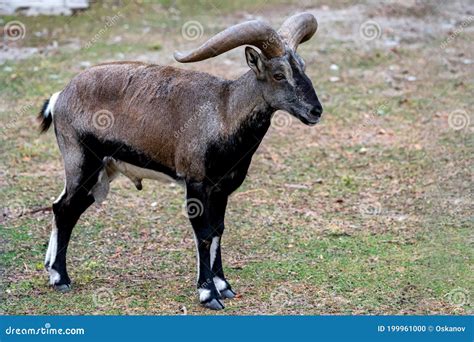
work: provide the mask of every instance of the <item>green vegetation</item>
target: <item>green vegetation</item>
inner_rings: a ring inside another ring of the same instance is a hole
[[[396,30],[407,41],[392,49],[380,44],[394,29],[384,27],[384,35],[377,41],[363,41],[359,36],[351,11],[369,11],[370,6],[354,7],[348,1],[328,2],[324,21],[320,20],[320,34],[299,49],[325,109],[324,123],[311,129],[292,119],[283,127],[273,127],[254,158],[248,179],[230,201],[223,247],[227,275],[240,296],[226,303],[224,314],[462,314],[472,313],[473,268],[472,163],[473,145],[472,124],[455,130],[449,120],[455,109],[468,114],[473,107],[473,66],[463,62],[471,43],[466,34],[459,34],[444,51],[439,46],[446,37],[433,38],[425,28],[412,33],[407,27]],[[19,314],[210,314],[198,305],[194,288],[195,275],[194,244],[188,220],[182,215],[183,189],[146,180],[140,193],[125,177],[113,183],[111,193],[104,205],[91,207],[75,228],[69,250],[69,268],[74,290],[66,294],[55,293],[47,284],[47,275],[41,266],[50,232],[51,212],[45,210],[62,190],[62,165],[53,133],[38,136],[35,118],[43,100],[66,85],[69,79],[91,64],[114,60],[140,59],[170,65],[173,50],[190,48],[229,24],[246,20],[244,13],[255,13],[277,23],[301,8],[294,3],[258,1],[132,1],[127,5],[116,2],[94,3],[93,8],[72,17],[2,17],[3,21],[20,20],[27,29],[25,38],[8,44],[10,49],[40,48],[33,56],[6,61],[0,68],[0,133],[1,137],[0,196],[4,214],[0,223],[0,312]],[[232,79],[246,69],[242,53],[233,53],[190,67]],[[202,38],[190,41],[181,36],[182,24],[191,20],[199,21],[204,29]],[[121,12],[122,17],[86,49],[86,45],[104,27],[106,18]],[[348,23],[334,25],[341,8]],[[387,26],[380,16],[386,5],[381,5],[374,19]],[[428,10],[426,16],[439,15]]]

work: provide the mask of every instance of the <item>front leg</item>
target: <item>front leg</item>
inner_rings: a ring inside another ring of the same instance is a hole
[[[230,299],[235,297],[235,293],[226,279],[224,275],[221,253],[221,243],[224,230],[224,224],[225,212],[228,200],[228,196],[219,192],[213,192],[210,197],[211,219],[211,226],[214,227],[217,234],[213,239],[211,246],[211,266],[214,277],[213,280],[216,287],[220,294],[221,298],[226,299]]]
[[[215,275],[212,269],[216,259],[216,253],[220,238],[219,229],[212,224],[215,220],[215,215],[211,205],[211,191],[210,187],[202,183],[186,183],[187,195],[187,212],[193,228],[196,245],[198,269],[197,284],[198,291],[201,304],[208,308],[215,310],[219,310],[224,308],[219,291],[218,291],[214,282]]]

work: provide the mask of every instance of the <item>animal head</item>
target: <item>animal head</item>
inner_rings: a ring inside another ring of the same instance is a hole
[[[297,50],[298,45],[310,39],[317,30],[317,22],[314,16],[308,13],[303,13],[291,17],[285,21],[278,32],[264,22],[257,20],[247,22],[233,26],[219,33],[210,39],[200,47],[188,53],[175,52],[175,59],[182,63],[201,61],[221,54],[241,45],[251,45],[257,47],[261,53],[249,46],[244,50],[248,66],[253,70],[258,81],[265,101],[276,110],[284,110],[301,120],[304,124],[313,125],[319,122],[323,110],[310,79],[305,72],[305,64],[302,58],[298,55]]]

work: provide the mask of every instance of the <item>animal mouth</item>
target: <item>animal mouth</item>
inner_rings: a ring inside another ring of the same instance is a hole
[[[320,117],[314,118],[315,119],[310,119],[306,117],[303,116],[299,116],[299,119],[305,124],[309,126],[313,126],[320,122]]]

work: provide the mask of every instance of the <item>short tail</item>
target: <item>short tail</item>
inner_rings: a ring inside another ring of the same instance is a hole
[[[52,95],[49,99],[44,102],[42,109],[39,115],[38,116],[38,120],[40,123],[40,133],[44,133],[48,130],[52,123],[53,119],[53,111],[57,100],[61,92],[57,92]]]
[[[50,99],[47,99],[44,103],[40,112],[37,118],[40,123],[40,134],[44,133],[48,130],[52,123],[52,115],[50,105]]]

